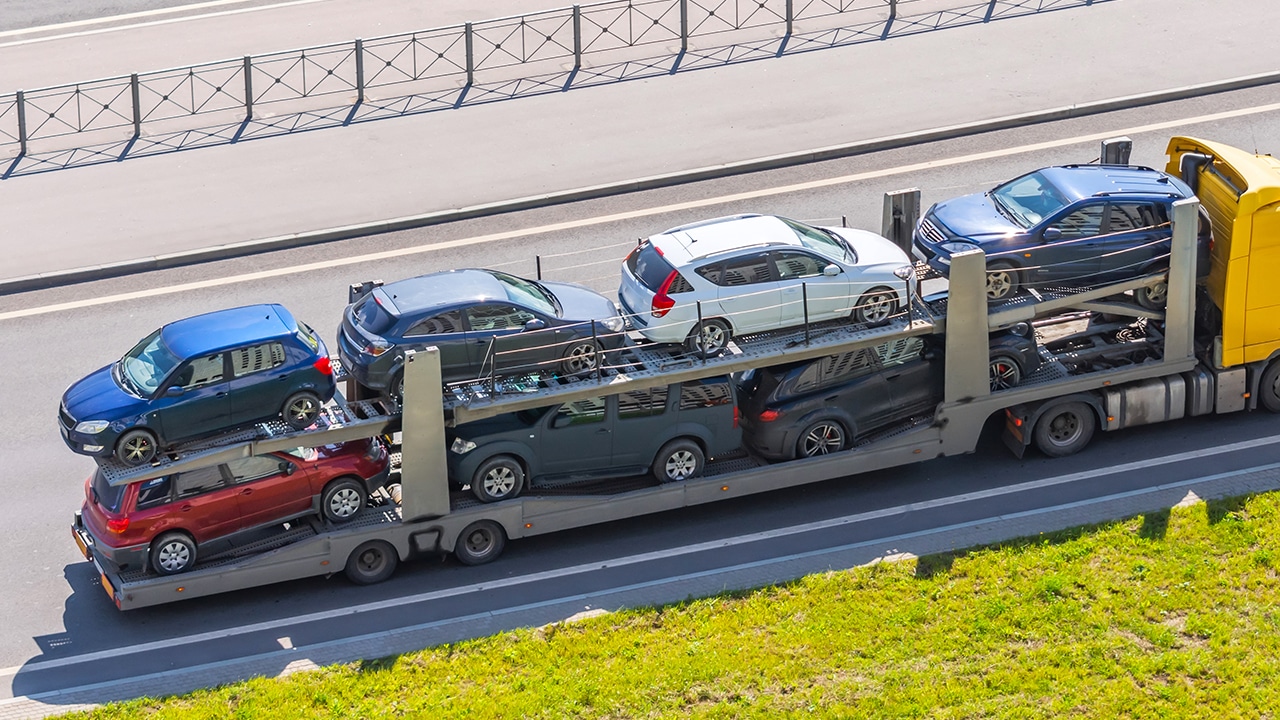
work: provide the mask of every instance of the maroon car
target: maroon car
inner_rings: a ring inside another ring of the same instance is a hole
[[[389,452],[381,439],[367,439],[316,448],[305,448],[237,459],[221,464],[117,486],[109,485],[99,470],[85,481],[86,500],[73,534],[87,556],[90,545],[123,571],[149,567],[163,576],[192,569],[198,557],[216,555],[233,547],[236,541],[271,526],[316,513],[334,524],[352,520],[364,507],[369,494],[385,484],[390,468]]]

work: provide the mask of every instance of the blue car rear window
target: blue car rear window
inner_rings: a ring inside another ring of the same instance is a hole
[[[394,325],[396,318],[379,304],[375,295],[371,294],[356,305],[354,312],[355,321],[363,329],[375,335],[382,335]]]

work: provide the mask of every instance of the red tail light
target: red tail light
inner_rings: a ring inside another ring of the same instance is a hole
[[[759,422],[771,422],[776,420],[783,414],[777,410],[769,409],[760,413],[759,418]]]
[[[657,291],[651,303],[651,313],[653,317],[660,318],[666,315],[676,302],[667,294],[673,282],[679,273],[672,271],[667,277]]]
[[[328,376],[333,373],[329,358],[326,356],[318,359],[314,364],[315,369],[319,371],[322,374]]]
[[[129,519],[126,515],[122,517],[108,520],[106,524],[109,531],[118,534],[124,533],[129,528]]]
[[[739,408],[735,405],[733,409],[733,428],[739,428],[740,415]]]

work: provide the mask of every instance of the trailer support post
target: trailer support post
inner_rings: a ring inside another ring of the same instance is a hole
[[[1175,202],[1173,206],[1173,232],[1170,265],[1167,283],[1167,302],[1165,318],[1165,362],[1194,358],[1193,335],[1192,331],[1195,308],[1195,286],[1198,224],[1200,202],[1193,197]]]
[[[444,516],[450,511],[443,412],[442,379],[439,352],[434,346],[422,351],[406,351],[404,370],[404,391],[401,410],[402,422],[401,508],[403,521],[407,522]]]

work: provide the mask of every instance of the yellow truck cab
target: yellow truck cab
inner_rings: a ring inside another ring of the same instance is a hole
[[[1206,286],[1207,294],[1217,311],[1217,326],[1209,360],[1217,370],[1266,361],[1280,354],[1280,161],[1275,157],[1248,152],[1224,144],[1187,137],[1173,137],[1168,146],[1168,173],[1182,177],[1195,191],[1211,223],[1213,240],[1210,254],[1211,266]]]

